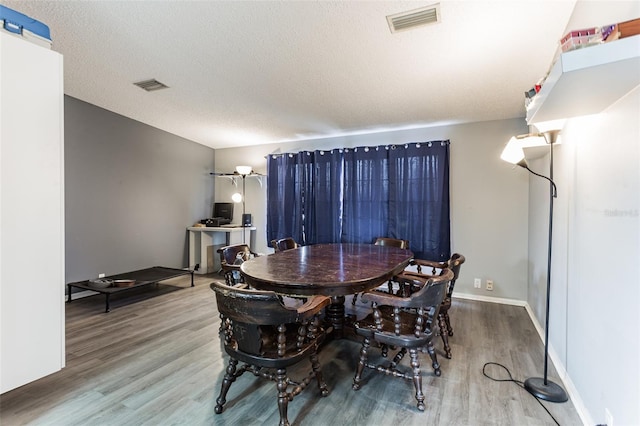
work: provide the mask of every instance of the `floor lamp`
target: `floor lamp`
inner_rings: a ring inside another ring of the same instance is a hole
[[[552,402],[565,402],[569,399],[566,392],[560,385],[548,380],[548,351],[550,296],[552,241],[553,219],[553,210],[554,200],[557,196],[557,189],[553,179],[553,146],[557,141],[559,130],[554,130],[543,133],[523,135],[512,137],[502,153],[501,158],[506,161],[524,168],[533,174],[549,181],[549,221],[547,262],[546,295],[545,330],[544,345],[544,374],[542,378],[534,377],[526,379],[524,383],[525,389],[537,398]],[[548,143],[550,152],[550,166],[549,177],[537,173],[531,170],[526,161],[523,148],[543,145]]]
[[[246,176],[251,174],[253,171],[251,166],[236,166],[235,173],[242,177],[242,192],[241,196],[237,196],[240,194],[233,194],[232,197],[233,201],[237,202],[240,198],[242,202],[242,213],[241,222],[243,227],[245,227],[245,219],[246,215],[245,206],[245,184]],[[246,230],[243,229],[243,243],[247,242],[246,241]]]

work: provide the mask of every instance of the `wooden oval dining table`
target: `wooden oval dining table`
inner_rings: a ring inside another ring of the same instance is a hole
[[[327,320],[333,325],[335,337],[342,337],[345,321],[345,295],[353,294],[373,289],[383,284],[406,268],[414,254],[409,250],[370,244],[318,244],[305,246],[251,259],[243,263],[240,269],[246,283],[259,290],[267,290],[290,296],[303,296],[324,295],[332,297],[332,303],[326,310]]]

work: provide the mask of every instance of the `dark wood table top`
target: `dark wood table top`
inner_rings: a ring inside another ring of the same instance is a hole
[[[412,251],[392,247],[369,244],[319,244],[296,248],[266,256],[260,256],[242,263],[241,270],[246,282],[257,289],[273,291],[284,294],[307,296],[316,295],[338,296],[357,293],[375,288],[406,268],[413,255]]]

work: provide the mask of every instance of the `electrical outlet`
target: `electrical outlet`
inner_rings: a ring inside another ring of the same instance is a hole
[[[475,278],[474,281],[474,288],[481,288],[481,278]]]
[[[605,409],[605,413],[606,425],[609,426],[613,426],[614,423],[612,414],[610,412],[606,407]]]
[[[489,291],[493,291],[494,287],[494,282],[491,280],[487,280],[486,283],[486,289]]]
[[[103,278],[105,277],[105,273],[99,273],[98,276],[98,278]]]

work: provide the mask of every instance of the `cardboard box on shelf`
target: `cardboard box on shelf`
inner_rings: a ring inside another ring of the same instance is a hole
[[[640,34],[640,18],[627,21],[608,26],[602,28],[603,34],[603,38],[604,42],[609,42],[624,38],[629,37]]]
[[[619,23],[618,24],[618,30],[620,34],[619,38],[623,38],[632,36],[640,34],[640,18]]]

